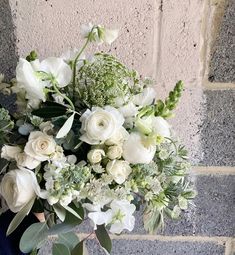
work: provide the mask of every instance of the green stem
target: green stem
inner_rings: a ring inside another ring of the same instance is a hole
[[[75,111],[75,108],[73,102],[65,95],[61,93],[57,87],[57,82],[56,81],[52,81],[53,89],[54,87],[55,92],[61,96],[68,102],[71,107],[72,110]]]

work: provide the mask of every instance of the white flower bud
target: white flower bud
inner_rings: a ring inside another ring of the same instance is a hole
[[[123,151],[122,147],[118,145],[112,145],[114,146],[110,146],[108,149],[107,156],[110,158],[108,159],[114,160],[112,159],[117,159],[121,158]]]
[[[102,156],[105,156],[105,154],[104,150],[100,149],[93,149],[89,151],[87,155],[87,157],[89,161],[91,164],[95,164],[99,163],[102,159]]]

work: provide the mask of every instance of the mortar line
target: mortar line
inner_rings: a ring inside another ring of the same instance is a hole
[[[129,234],[115,235],[111,234],[110,237],[111,239],[116,240],[140,240],[159,241],[170,241],[189,242],[214,242],[218,243],[231,241],[231,237],[219,236],[210,237],[208,236],[166,236],[156,235],[152,235],[146,234],[148,235],[134,234],[135,235]],[[83,238],[87,237],[88,233],[77,233],[77,235],[81,238]],[[91,236],[91,239],[95,237],[93,236]]]
[[[194,166],[192,167],[192,171],[194,174],[201,175],[218,174],[227,175],[234,175],[235,173],[235,167],[229,166],[228,167],[224,166]]]
[[[232,255],[232,247],[233,249],[232,244],[233,241],[231,237],[230,239],[226,241],[225,246],[225,255]]]
[[[213,83],[209,82],[206,78],[203,83],[204,87],[203,85],[203,89],[210,90],[222,90],[235,89],[235,83],[227,83],[215,82]]]

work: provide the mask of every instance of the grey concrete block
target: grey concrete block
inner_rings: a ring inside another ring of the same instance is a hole
[[[204,153],[203,159],[200,164],[206,165],[219,166],[219,165],[226,166],[235,166],[235,144],[234,140],[235,136],[235,90],[210,90],[204,92],[206,97],[205,114],[201,128],[201,148]]]
[[[17,60],[18,59],[15,46],[16,39],[14,33],[14,27],[12,19],[12,15],[10,7],[9,2],[8,0],[1,0],[0,5],[0,73],[6,74],[5,75],[6,79],[8,80],[14,77]]]
[[[198,176],[195,183],[198,194],[194,201],[195,206],[193,206],[183,214],[181,220],[167,220],[163,231],[158,231],[158,234],[165,235],[185,235],[190,236],[194,235],[211,236],[235,236],[235,210],[234,206],[235,202],[235,176],[225,176],[217,175],[215,176]],[[139,211],[134,232],[141,235],[146,233],[143,227],[142,216]]]
[[[182,254],[191,255],[220,255],[224,254],[225,249],[224,245],[220,245],[212,242],[197,242],[161,241],[137,240],[113,240],[113,248],[111,254],[114,255],[184,255]],[[97,244],[94,240],[90,240],[87,242],[88,250],[90,255],[103,255],[105,254],[102,250]]]
[[[223,19],[218,37],[215,42],[211,59],[210,67],[209,80],[213,82],[235,82],[235,0],[229,0]]]

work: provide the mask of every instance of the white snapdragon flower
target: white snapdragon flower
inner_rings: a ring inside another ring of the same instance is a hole
[[[99,107],[93,107],[91,111],[89,109],[84,112],[80,119],[82,123],[81,131],[82,135],[80,138],[80,140],[85,142],[89,144],[98,144],[104,142],[108,139],[110,138],[120,129],[124,122],[124,119],[122,115],[118,111],[118,110],[113,107],[109,106],[105,106],[104,109],[103,109]]]
[[[17,212],[21,210],[30,200],[37,196],[38,196],[45,199],[47,196],[46,192],[40,190],[35,174],[31,170],[23,169],[15,169],[17,170],[12,170],[5,174],[0,185],[0,194],[3,196],[6,201],[8,206],[12,212]]]
[[[54,77],[58,84],[58,87],[63,87],[67,86],[70,82],[72,78],[72,71],[69,65],[64,62],[62,58],[50,57],[41,62],[40,69],[40,70],[52,75]]]
[[[125,118],[127,117],[131,117],[135,116],[138,112],[138,108],[135,106],[133,102],[131,102],[117,109],[122,113],[122,114]]]
[[[40,69],[40,64],[38,59],[31,62],[29,62],[26,60],[22,58],[20,58],[19,62],[16,68],[16,78],[17,82],[21,88],[23,88],[26,92],[26,97],[29,99],[36,99],[44,101],[46,100],[44,90],[43,92],[44,87],[45,89],[46,83],[42,81],[37,77],[36,72],[41,70]]]
[[[156,98],[156,93],[155,89],[151,87],[146,87],[148,88],[144,88],[142,92],[139,94],[135,95],[133,99],[133,103],[136,105],[144,106],[152,104],[154,99]]]
[[[122,146],[118,145],[113,145],[109,147],[107,153],[108,158],[112,160],[116,159],[120,159],[122,155],[123,151]]]
[[[58,148],[55,141],[52,136],[48,136],[48,135],[42,132],[38,131],[33,131],[35,132],[31,132],[27,142],[24,149],[24,152],[31,157],[39,161],[44,161],[48,160],[57,152],[56,149]]]
[[[156,150],[156,146],[151,145],[147,146],[145,145],[143,140],[140,134],[136,132],[132,132],[134,133],[131,133],[127,141],[124,142],[123,149],[123,158],[130,163],[135,164],[149,164],[152,160],[155,154]]]
[[[87,157],[90,163],[92,164],[96,164],[100,162],[101,162],[103,156],[104,158],[105,154],[104,150],[100,149],[93,149],[89,151],[87,155]]]
[[[170,126],[169,124],[164,118],[160,117],[154,117],[152,121],[153,131],[154,133],[163,137],[171,137]]]
[[[127,162],[123,160],[115,160],[108,162],[108,164],[106,166],[107,173],[110,174],[116,183],[121,184],[127,179],[132,170],[128,162]]]
[[[22,151],[20,147],[18,146],[12,146],[4,145],[1,150],[1,158],[3,158],[9,161],[12,160],[16,160],[17,155]]]

